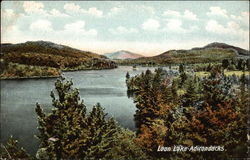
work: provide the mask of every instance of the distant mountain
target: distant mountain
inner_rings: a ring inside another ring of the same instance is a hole
[[[233,46],[223,43],[214,42],[203,47],[191,48],[193,49],[186,50],[180,49],[182,50],[170,50],[156,56],[150,57],[144,57],[133,60],[124,61],[119,63],[123,64],[121,63],[128,64],[147,64],[151,65],[158,64],[169,64],[190,63],[203,63],[216,62],[220,62],[224,59],[232,58],[236,57],[247,58],[250,56],[249,51],[246,50],[238,47]]]
[[[240,55],[247,55],[245,56],[249,55],[249,51],[241,48],[230,45],[224,43],[214,42],[215,43],[211,43],[201,48],[194,48],[191,50],[199,50],[209,48],[216,48],[227,49],[231,49],[238,53]]]
[[[30,52],[33,53],[41,53],[46,54],[63,56],[76,57],[81,58],[79,57],[90,58],[105,58],[102,56],[88,51],[84,51],[77,49],[72,48],[64,45],[58,44],[52,42],[46,41],[28,41],[24,43],[15,44],[5,43],[1,44],[2,52],[3,53],[17,52],[20,53]]]
[[[28,41],[24,43],[14,44],[1,44],[1,50],[2,58],[8,62],[12,62],[16,63],[33,65],[40,66],[48,66],[58,68],[74,68],[80,66],[84,66],[87,68],[113,68],[116,66],[114,62],[107,59],[105,56],[94,53],[88,51],[84,51],[59,44],[47,41]]]
[[[121,50],[116,52],[103,54],[106,56],[111,59],[123,59],[121,60],[126,59],[135,59],[143,57],[142,55],[134,53],[124,50]]]

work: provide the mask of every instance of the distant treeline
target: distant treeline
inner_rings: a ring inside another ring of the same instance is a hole
[[[126,65],[132,64],[143,65],[162,65],[179,64],[183,63],[185,64],[206,63],[217,62],[221,62],[223,59],[240,58],[238,54],[234,51],[230,49],[212,48],[206,48],[208,49],[194,50],[173,50],[169,51],[157,56],[151,57],[144,57],[132,60],[119,60],[115,61],[119,64]],[[249,58],[248,56],[242,56],[240,57],[244,59]]]

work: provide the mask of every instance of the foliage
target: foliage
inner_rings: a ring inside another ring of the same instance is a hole
[[[25,65],[13,63],[8,63],[5,67],[5,68],[0,76],[4,78],[11,78],[18,77],[16,78],[29,77],[35,77],[54,76],[58,76],[60,75],[60,71],[58,69],[49,67],[45,67],[35,66]]]
[[[100,69],[115,68],[117,67],[114,62],[107,59],[103,56],[93,53],[87,51],[83,51],[71,48],[66,46],[55,44],[51,42],[39,41],[34,42],[29,42],[17,44],[2,45],[2,53],[3,53],[2,57],[7,63],[11,62],[16,63],[28,65],[41,66],[45,66],[49,67],[60,68],[64,70],[72,70],[95,69]]]
[[[80,99],[78,89],[72,88],[73,83],[70,81],[65,82],[65,79],[58,79],[55,84],[56,88],[56,92],[51,92],[52,102],[53,108],[52,113],[46,114],[42,111],[41,106],[37,103],[36,111],[38,115],[39,129],[40,134],[38,136],[40,143],[40,148],[37,153],[37,158],[40,159],[133,159],[136,157],[143,157],[143,151],[133,143],[134,135],[130,132],[118,127],[116,123],[112,118],[108,118],[100,104],[95,105],[90,113],[88,115],[86,107]],[[58,98],[55,98],[57,94]]]
[[[157,56],[149,57],[144,57],[132,60],[123,60],[117,61],[117,63],[122,64],[135,64],[151,66],[154,65],[160,65],[175,64],[179,64],[183,63],[188,64],[203,63],[220,62],[224,59],[228,59],[239,56],[234,52],[236,51],[220,48],[205,48],[207,49],[191,50],[171,50],[163,53]]]
[[[3,144],[1,144],[0,149],[0,159],[32,159],[32,158],[24,149],[19,147],[18,145],[18,141],[11,136],[10,137],[7,141],[5,145]]]
[[[164,71],[160,72],[156,70],[155,73],[149,72],[129,78],[127,85],[135,91],[134,98],[136,104],[137,110],[135,115],[137,126],[138,131],[136,141],[146,152],[151,157],[179,159],[212,159],[216,158],[221,159],[226,159],[234,157],[246,157],[247,147],[246,143],[247,127],[247,113],[246,109],[249,104],[249,96],[246,85],[248,81],[244,73],[240,79],[241,83],[240,86],[233,83],[233,77],[224,75],[223,70],[220,65],[211,66],[211,71],[208,77],[200,78],[196,77],[195,74],[186,73],[184,69],[180,69],[181,72],[178,77],[169,77],[167,85],[161,85],[166,83],[166,73],[164,77]],[[160,153],[156,151],[159,145],[173,147],[173,145],[193,146],[197,145],[204,146],[224,146],[223,152],[182,152],[178,153],[174,152]],[[176,88],[183,89],[185,94],[179,95]],[[184,73],[187,75],[184,81],[180,83]]]

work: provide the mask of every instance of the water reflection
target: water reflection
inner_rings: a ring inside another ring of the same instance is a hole
[[[23,146],[30,153],[34,155],[38,147],[38,140],[33,136],[37,134],[37,117],[35,111],[35,105],[38,101],[42,106],[45,112],[49,112],[51,109],[51,102],[50,93],[53,88],[54,90],[54,84],[56,79],[30,79],[28,80],[1,80],[1,118],[0,116],[1,124],[1,142],[5,142],[10,135],[12,135],[19,140],[21,146]],[[127,94],[127,89],[125,81],[125,76],[128,71],[131,76],[141,73],[142,71],[146,71],[147,67],[139,67],[135,70],[130,66],[124,66],[111,70],[98,70],[88,71],[66,72],[63,75],[68,79],[72,79],[75,88],[79,88],[80,92],[80,95],[88,109],[88,112],[98,101],[104,107],[106,112],[117,120],[120,125],[135,131],[134,116],[136,108],[132,98],[127,98],[132,96],[131,94]],[[150,70],[154,70],[156,68],[151,67]]]

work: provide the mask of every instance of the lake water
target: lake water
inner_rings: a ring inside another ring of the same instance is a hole
[[[1,117],[0,115],[1,123],[1,142],[5,142],[11,134],[13,135],[28,152],[34,155],[38,147],[38,140],[33,136],[38,133],[37,129],[37,116],[35,112],[35,106],[36,102],[40,103],[45,111],[50,111],[51,107],[51,101],[50,92],[54,87],[56,79],[37,79],[15,80],[1,80]],[[80,89],[80,95],[88,109],[88,111],[98,102],[105,108],[105,112],[116,119],[121,126],[133,130],[135,129],[133,120],[135,111],[136,109],[132,99],[127,97],[127,90],[125,82],[125,76],[128,71],[131,76],[138,74],[147,69],[147,67],[138,67],[137,70],[133,70],[131,66],[120,66],[117,69],[105,70],[75,71],[77,72],[65,72],[64,75],[67,79],[72,79],[74,84],[73,87]],[[150,67],[150,71],[156,68]]]

